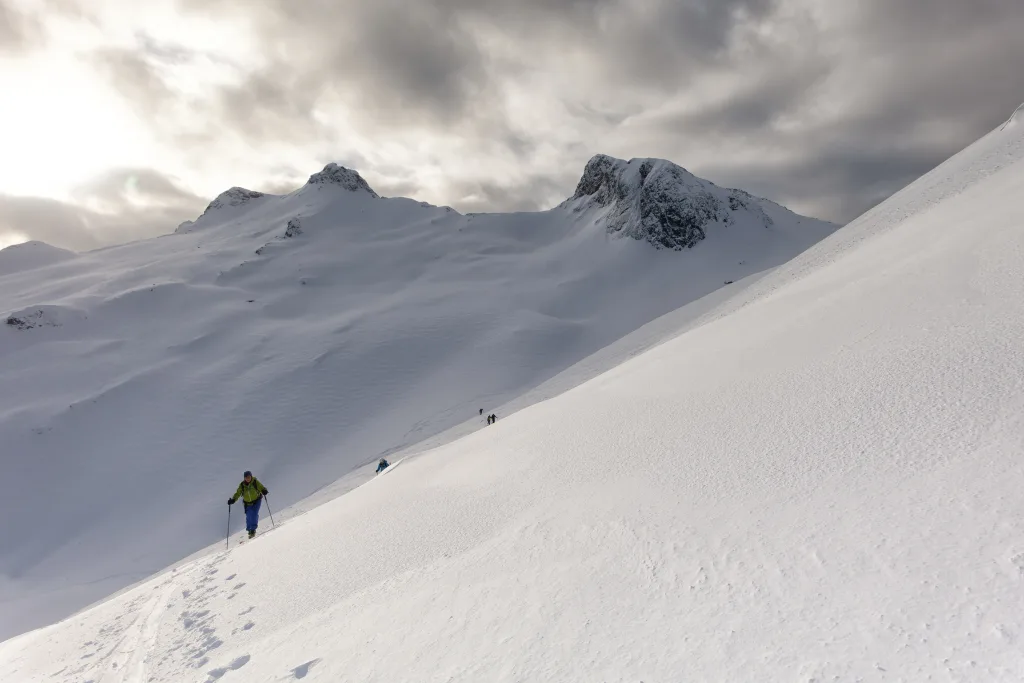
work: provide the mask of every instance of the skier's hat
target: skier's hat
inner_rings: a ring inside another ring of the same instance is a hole
[[[247,470],[247,471],[244,472],[243,477],[248,477],[252,476],[252,472]]]

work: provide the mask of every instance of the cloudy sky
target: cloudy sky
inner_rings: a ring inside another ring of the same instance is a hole
[[[290,190],[330,160],[358,169],[381,194],[409,196],[470,211],[549,208],[571,193],[587,159],[599,151],[623,158],[653,156],[671,159],[700,176],[780,201],[797,211],[838,221],[849,220],[998,125],[1024,98],[1024,2],[1016,0],[360,0],[0,0],[0,246],[31,238],[78,250],[167,232],[200,212],[211,197],[234,184],[272,192]]]

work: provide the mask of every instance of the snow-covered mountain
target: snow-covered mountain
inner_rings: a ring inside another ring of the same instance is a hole
[[[1014,681],[1024,676],[1022,588],[1024,584],[1024,346],[1024,202],[1024,127],[1012,121],[813,248],[727,297],[721,291],[673,312],[675,338],[656,322],[630,335],[637,349],[653,327],[663,343],[574,388],[434,449],[397,454],[386,473],[242,546],[217,548],[61,623],[0,644],[0,673],[23,683],[82,681],[505,681]],[[647,251],[648,265],[673,253]]]
[[[774,222],[765,208],[764,202],[740,190],[723,189],[697,177],[671,162],[654,159],[634,159],[627,162],[599,154],[589,161],[572,198],[563,204],[575,211],[604,210],[603,221],[607,230],[640,240],[646,240],[656,247],[676,249],[691,248],[706,237],[709,230],[732,225],[738,211],[741,220],[771,228]]]
[[[621,162],[598,156],[589,163],[574,198],[548,212],[468,215],[404,198],[380,198],[356,172],[331,163],[294,193],[280,197],[234,187],[213,200],[200,218],[182,224],[173,235],[76,255],[39,245],[0,251],[0,434],[5,490],[0,499],[0,518],[19,521],[0,527],[0,637],[49,622],[202,548],[225,534],[226,499],[248,468],[272,489],[271,504],[279,508],[300,500],[359,466],[456,426],[465,431],[485,426],[479,409],[508,416],[507,402],[658,317],[709,294],[737,291],[740,281],[779,265],[834,231],[836,226],[796,215],[775,204],[711,185],[667,162],[643,159]],[[684,254],[654,247],[687,245]]]

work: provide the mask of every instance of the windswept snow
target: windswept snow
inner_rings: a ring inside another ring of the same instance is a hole
[[[1024,104],[1021,104],[1004,124],[1001,128],[1002,131],[1009,127],[1017,125],[1021,116],[1024,111]]]
[[[274,508],[283,508],[317,491],[342,491],[362,475],[327,486],[355,468],[449,430],[449,437],[485,426],[477,410],[497,411],[500,424],[518,404],[505,404],[636,329],[704,296],[738,291],[736,282],[779,265],[835,230],[835,225],[800,217],[762,199],[726,209],[730,219],[706,224],[704,239],[683,254],[657,250],[612,228],[604,205],[574,203],[545,212],[464,216],[448,208],[399,198],[380,198],[355,171],[331,164],[290,195],[274,196],[234,187],[213,200],[201,217],[165,237],[82,254],[70,260],[0,277],[0,338],[0,436],[5,492],[0,498],[0,518],[19,521],[0,528],[0,637],[51,622],[224,538],[227,500],[245,469],[252,469],[270,489]],[[683,210],[693,190],[714,187],[686,174],[687,182],[657,200],[661,211]],[[569,388],[578,375],[569,373],[547,387]],[[667,179],[674,175],[667,162],[657,162]],[[240,508],[232,522],[241,529]]]
[[[398,457],[402,465],[240,547],[209,553],[61,623],[0,644],[0,670],[17,681],[364,681],[425,680],[466,681],[1013,681],[1023,679],[1024,471],[1024,272],[1024,129],[996,131],[842,231],[713,308],[681,319],[685,332],[568,391],[430,451]]]
[[[38,241],[28,241],[0,249],[0,278],[9,274],[37,268],[72,259],[77,255],[73,252]]]

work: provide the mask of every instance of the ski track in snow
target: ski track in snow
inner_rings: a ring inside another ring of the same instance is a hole
[[[173,581],[169,581],[167,586],[163,591],[152,598],[140,614],[139,619],[143,623],[137,628],[133,643],[123,648],[129,657],[127,662],[118,667],[122,673],[122,683],[131,683],[135,681],[146,681],[146,659],[151,653],[155,652],[157,643],[156,632],[171,594],[177,586]]]

